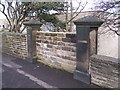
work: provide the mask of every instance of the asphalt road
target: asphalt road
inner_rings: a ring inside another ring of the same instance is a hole
[[[49,67],[45,65],[38,63],[33,64],[25,60],[20,59],[6,54],[3,54],[2,57],[2,88],[46,88],[44,89],[53,88],[57,88],[55,89],[64,88],[99,88],[98,86],[94,85],[88,85],[77,80],[73,79],[73,74],[71,74],[67,72],[52,68]]]

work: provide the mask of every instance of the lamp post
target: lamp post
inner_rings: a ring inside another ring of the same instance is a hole
[[[27,38],[28,52],[28,58],[27,59],[28,61],[33,63],[37,61],[36,54],[36,32],[39,28],[40,30],[40,28],[42,24],[39,20],[35,18],[32,18],[28,21],[23,23],[26,27],[27,25]]]

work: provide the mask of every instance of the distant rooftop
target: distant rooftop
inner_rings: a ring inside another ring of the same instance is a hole
[[[95,15],[96,15],[103,12],[99,11],[84,11],[86,12],[81,12],[72,20],[75,21],[79,19],[84,17],[88,16],[92,15],[90,16]],[[59,20],[63,22],[67,21],[66,20],[66,14],[59,14],[61,15],[56,15]],[[70,13],[68,13],[68,22],[70,18],[71,17]],[[108,13],[109,12],[104,13],[106,12],[103,13],[107,15]],[[74,13],[74,17],[76,14],[78,13]],[[92,19],[91,18],[91,20],[92,20]]]

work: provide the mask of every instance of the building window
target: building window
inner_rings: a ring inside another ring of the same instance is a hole
[[[4,24],[3,27],[4,28],[5,28]]]

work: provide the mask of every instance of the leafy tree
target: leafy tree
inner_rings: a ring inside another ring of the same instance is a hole
[[[44,20],[42,21],[50,22],[54,24],[54,26],[59,27],[63,28],[61,29],[65,28],[65,24],[58,20],[55,15],[58,14],[62,14],[60,13],[64,12],[64,4],[61,2],[36,2],[38,3],[34,3],[30,4],[33,6],[31,6],[31,10],[33,13],[34,11],[37,17],[37,19],[38,17],[40,21]],[[51,11],[52,10],[56,11],[56,13],[52,14],[50,13]]]
[[[55,14],[51,14],[50,12],[51,10],[55,10],[57,13],[58,14],[62,12],[63,10],[64,12],[64,5],[60,2],[38,2],[40,3],[36,2],[38,3],[30,2],[20,2],[12,0],[13,1],[9,2],[6,0],[5,1],[4,3],[0,2],[1,7],[0,12],[1,12],[5,15],[7,20],[8,20],[10,27],[10,31],[18,32],[22,32],[23,31],[25,27],[24,26],[23,30],[20,29],[24,21],[27,21],[29,19],[28,16],[31,11],[36,14],[36,18],[37,16],[40,20],[44,20],[48,22],[51,22],[58,25],[58,23],[60,23],[55,16]],[[61,24],[63,24],[62,22]]]

